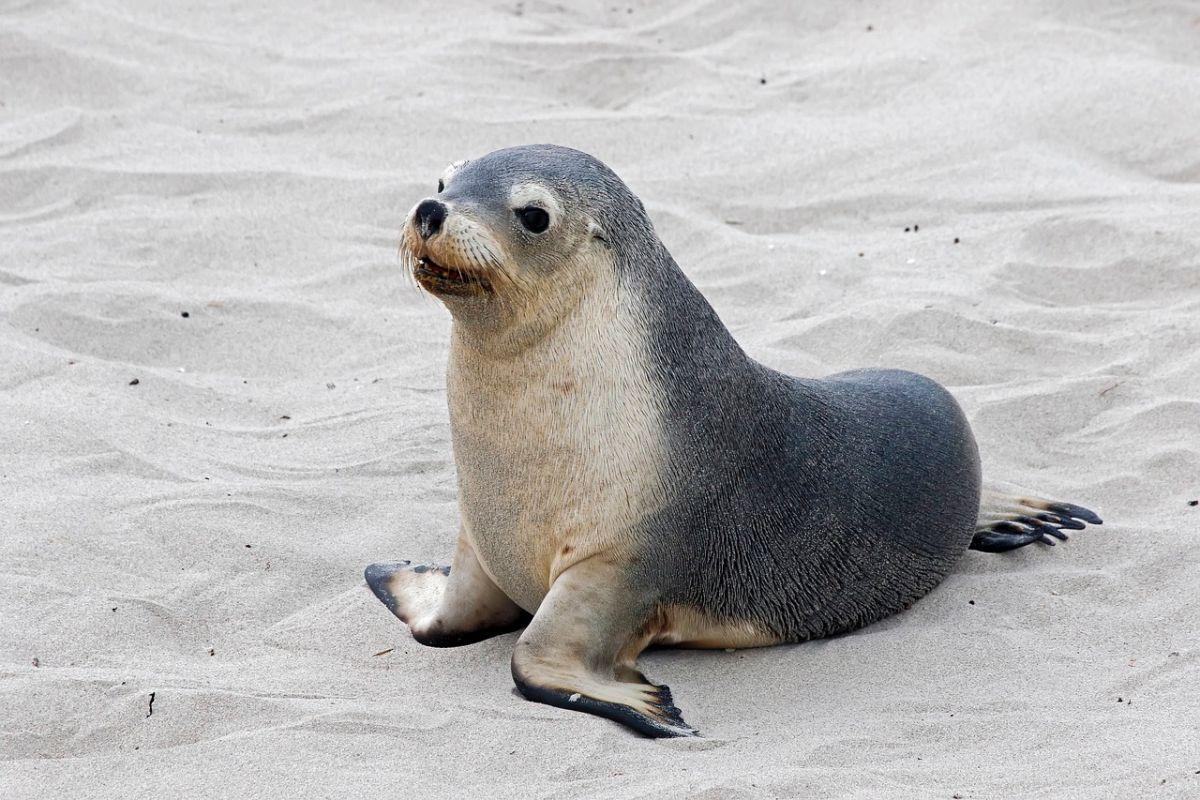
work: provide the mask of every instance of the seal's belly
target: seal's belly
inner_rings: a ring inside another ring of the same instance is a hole
[[[524,452],[496,452],[476,437],[460,437],[473,440],[458,459],[461,515],[479,561],[501,590],[529,613],[534,613],[550,587],[554,557],[564,546],[581,548],[577,527],[571,525],[567,509],[579,502],[568,496],[567,487],[550,480],[551,471],[536,468],[539,457],[523,448],[513,448]]]
[[[533,614],[555,579],[573,564],[597,555],[625,559],[638,549],[638,524],[655,502],[657,477],[652,448],[642,447],[640,458],[599,444],[605,437],[595,437],[592,449],[548,445],[544,439],[532,437],[517,445],[496,450],[480,437],[458,435],[455,441],[472,440],[458,459],[461,515],[479,560],[498,586],[524,609]]]
[[[513,503],[511,498],[499,498],[488,493],[460,489],[462,513],[466,529],[479,561],[492,579],[505,594],[529,613],[535,613],[560,568],[555,571],[554,556],[565,548],[582,551],[587,546],[562,514],[544,504]]]

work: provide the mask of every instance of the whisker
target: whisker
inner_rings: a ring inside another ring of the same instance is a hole
[[[486,266],[496,278],[494,282],[499,284],[503,287],[503,291],[499,293],[501,303],[507,307],[513,307],[513,301],[522,297],[523,293],[523,287],[514,277],[488,241],[484,240],[474,242],[478,247],[477,257],[482,265]]]
[[[478,242],[480,248],[484,253],[483,258],[486,264],[501,277],[504,284],[515,293],[524,294],[524,288],[506,268],[504,264],[489,242],[482,240]]]

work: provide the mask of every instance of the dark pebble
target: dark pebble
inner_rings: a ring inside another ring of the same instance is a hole
[[[186,311],[182,311],[181,313],[181,317],[184,318],[189,318],[190,316],[190,312]]]
[[[139,385],[140,381],[138,378],[135,378],[130,381],[128,385],[133,386]]]
[[[1193,507],[1198,506],[1200,506],[1200,500],[1190,500],[1189,502],[1188,500],[1188,505]]]

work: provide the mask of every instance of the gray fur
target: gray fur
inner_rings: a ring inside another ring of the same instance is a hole
[[[603,229],[603,239],[614,253],[622,289],[643,306],[650,332],[649,353],[666,405],[669,506],[645,522],[637,539],[645,543],[635,566],[636,583],[656,589],[661,603],[694,607],[720,620],[751,620],[784,640],[796,641],[851,630],[908,607],[943,579],[971,541],[980,505],[980,467],[975,441],[957,402],[931,379],[903,371],[855,371],[820,380],[793,378],[766,368],[746,356],[658,238],[641,202],[610,169],[589,155],[565,148],[543,145],[500,150],[462,168],[445,197],[482,210],[505,208],[499,193],[516,181],[538,180],[556,190],[567,205],[585,209]],[[529,237],[510,219],[490,219],[505,226],[518,241]]]

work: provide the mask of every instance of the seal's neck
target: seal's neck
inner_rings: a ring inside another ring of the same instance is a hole
[[[451,337],[451,368],[487,372],[500,369],[522,373],[529,367],[531,380],[552,361],[576,362],[628,358],[646,360],[651,370],[676,380],[701,379],[714,373],[737,374],[749,360],[721,322],[709,303],[681,270],[651,230],[643,242],[589,255],[572,274],[538,284],[536,296],[525,302],[515,299],[491,317],[456,314]],[[637,258],[624,258],[632,251]]]
[[[604,263],[577,270],[572,274],[541,281],[536,287],[524,290],[528,297],[518,295],[500,302],[494,314],[488,317],[455,316],[451,334],[452,359],[462,366],[471,365],[475,369],[498,368],[517,371],[523,363],[535,368],[554,359],[586,359],[589,351],[612,345],[609,329],[619,324],[621,313],[616,276],[610,264]]]
[[[659,243],[658,260],[652,268],[639,270],[636,265],[626,265],[626,270],[637,275],[638,286],[646,309],[646,332],[655,367],[665,380],[675,385],[689,383],[688,392],[707,392],[706,379],[714,374],[737,375],[741,381],[746,367],[754,364],[736,342],[705,297],[681,270],[665,248]]]
[[[451,348],[495,361],[509,362],[528,357],[539,358],[539,353],[570,328],[575,318],[590,311],[585,305],[603,299],[594,297],[594,286],[556,280],[537,287],[536,296],[528,299],[519,296],[498,301],[489,314],[471,317],[455,315],[451,333]]]

